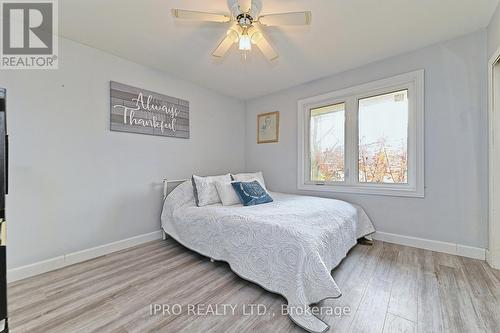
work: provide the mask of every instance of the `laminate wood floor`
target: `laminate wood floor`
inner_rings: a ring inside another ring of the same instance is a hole
[[[214,263],[169,239],[165,241],[155,241],[10,284],[8,288],[11,332],[280,332],[305,332],[281,313],[284,299],[236,276],[225,263]],[[317,306],[322,318],[331,325],[330,332],[500,332],[500,271],[491,269],[486,262],[375,241],[373,246],[357,245],[332,274],[343,292],[342,298],[320,302]],[[151,315],[151,304],[165,304],[166,314]],[[330,312],[349,307],[342,316]],[[259,314],[255,305],[253,309],[251,304],[261,304]],[[236,307],[233,314],[229,306]]]

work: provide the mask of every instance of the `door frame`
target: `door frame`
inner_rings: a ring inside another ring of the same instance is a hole
[[[500,146],[495,148],[494,141],[499,146],[500,139],[495,139],[495,136],[500,138],[500,97],[497,101],[495,97],[495,81],[500,83],[500,46],[489,60],[488,65],[488,149],[489,168],[488,175],[488,189],[489,193],[488,212],[488,219],[489,223],[488,228],[488,249],[486,252],[486,259],[489,265],[500,270],[500,209],[495,210],[495,205],[500,208],[500,193],[495,193],[494,188],[495,181],[500,182],[499,176],[494,177],[494,169],[500,170]],[[498,72],[499,77],[495,78],[495,72]],[[499,118],[497,122],[495,118]]]

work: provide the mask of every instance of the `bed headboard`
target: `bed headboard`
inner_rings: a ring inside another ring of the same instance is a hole
[[[163,181],[163,199],[165,199],[169,193],[173,191],[176,187],[185,182],[189,180],[188,179],[170,180],[166,178]]]

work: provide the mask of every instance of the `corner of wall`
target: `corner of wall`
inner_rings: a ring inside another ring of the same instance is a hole
[[[491,18],[489,23],[486,28],[487,30],[487,44],[488,49],[487,51],[488,59],[493,56],[493,55],[500,47],[500,3],[499,3]]]

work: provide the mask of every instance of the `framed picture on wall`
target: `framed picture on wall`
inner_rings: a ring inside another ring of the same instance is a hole
[[[257,142],[258,144],[278,142],[279,138],[279,112],[278,111],[272,112],[257,115]]]

